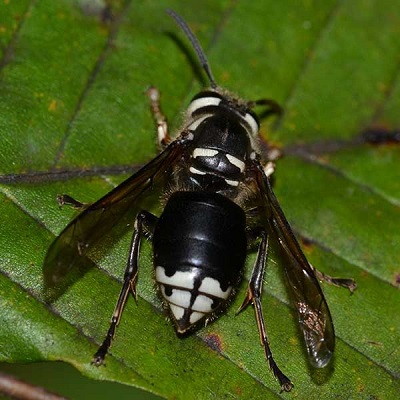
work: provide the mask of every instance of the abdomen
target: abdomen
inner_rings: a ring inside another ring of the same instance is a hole
[[[159,219],[153,235],[154,263],[156,271],[156,280],[160,287],[161,292],[171,311],[175,321],[178,332],[186,332],[191,326],[210,315],[219,307],[227,301],[233,287],[237,282],[244,264],[247,250],[245,213],[240,207],[227,198],[219,194],[210,192],[175,192],[169,199]]]

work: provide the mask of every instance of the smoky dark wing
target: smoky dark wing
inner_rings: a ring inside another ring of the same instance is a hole
[[[116,230],[121,234],[128,228],[132,229],[135,217],[142,200],[150,193],[153,186],[159,186],[178,159],[182,150],[180,145],[175,141],[155,158],[136,173],[86,209],[73,220],[67,226],[51,245],[46,256],[43,269],[45,286],[45,295],[49,301],[53,301],[72,283],[96,265],[89,256],[94,247],[106,236],[112,236]]]
[[[298,314],[300,326],[303,333],[310,362],[314,367],[321,368],[327,365],[332,357],[335,345],[335,340],[333,324],[328,306],[313,270],[300,247],[273,192],[271,185],[260,165],[257,172],[257,182],[268,216],[269,222],[280,244],[287,259],[285,266],[285,272],[294,296],[295,306]]]

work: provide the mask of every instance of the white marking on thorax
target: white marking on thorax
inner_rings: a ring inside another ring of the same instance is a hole
[[[170,277],[165,274],[165,268],[158,266],[155,271],[156,275],[156,281],[167,285],[172,286],[189,289],[194,289],[194,281],[196,277],[196,272],[188,271],[187,272],[177,271]]]
[[[213,157],[218,154],[218,150],[205,148],[195,148],[193,152],[193,156],[194,158],[199,157]]]
[[[228,185],[232,186],[236,186],[235,187],[239,185],[239,182],[237,181],[225,179],[225,181]]]
[[[191,173],[201,175],[206,175],[206,172],[201,171],[193,167],[190,167],[189,170]]]
[[[199,288],[199,291],[206,294],[226,300],[228,297],[231,291],[232,287],[228,287],[226,291],[223,291],[221,288],[220,282],[217,280],[210,277],[205,277],[202,281],[202,282]]]
[[[239,168],[241,172],[243,172],[245,168],[245,164],[243,161],[232,155],[227,153],[226,156],[230,163]]]

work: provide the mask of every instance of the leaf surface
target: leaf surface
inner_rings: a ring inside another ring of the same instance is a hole
[[[226,315],[186,339],[177,338],[170,322],[166,320],[153,283],[150,244],[143,244],[137,306],[130,298],[105,367],[97,368],[89,363],[106,330],[120,287],[130,239],[129,235],[101,261],[100,269],[90,271],[50,307],[43,302],[42,262],[49,244],[77,212],[64,206],[61,212],[54,199],[57,193],[67,193],[83,202],[95,201],[125,177],[110,172],[138,167],[156,155],[154,124],[144,92],[149,85],[156,85],[162,93],[162,105],[172,127],[178,128],[186,105],[202,84],[195,56],[180,31],[163,10],[171,7],[186,19],[204,46],[218,83],[247,99],[273,98],[286,110],[281,118],[262,121],[262,139],[279,146],[287,156],[278,161],[273,187],[286,215],[302,242],[311,263],[326,274],[355,278],[359,287],[352,297],[344,289],[323,286],[333,316],[337,337],[337,347],[332,366],[318,372],[309,367],[281,270],[279,256],[273,253],[268,265],[263,298],[269,337],[276,361],[294,383],[293,395],[302,398],[397,398],[400,391],[399,317],[400,235],[400,145],[395,143],[367,144],[358,139],[368,128],[391,132],[399,131],[399,92],[400,16],[396,3],[388,0],[325,1],[235,2],[224,1],[188,2],[150,2],[112,1],[109,10],[85,1],[41,1],[2,2],[0,17],[0,170],[2,223],[0,227],[0,361],[15,362],[65,360],[88,376],[138,386],[167,398],[281,398],[278,383],[273,379],[262,354],[252,309],[235,316],[247,287],[244,281]],[[255,254],[251,254],[244,274],[248,279]]]

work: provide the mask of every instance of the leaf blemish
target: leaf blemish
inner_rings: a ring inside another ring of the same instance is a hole
[[[214,350],[220,353],[223,351],[223,347],[221,337],[217,334],[213,333],[208,335],[204,338],[205,343],[213,350]]]

